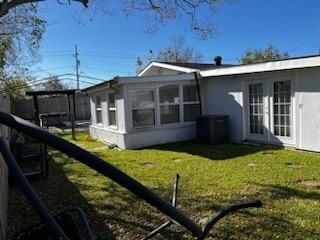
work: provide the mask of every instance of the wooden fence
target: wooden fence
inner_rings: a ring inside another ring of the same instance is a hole
[[[53,96],[40,97],[38,98],[39,112],[40,114],[51,113],[62,113],[69,114],[69,110],[67,96],[61,95]],[[12,103],[12,110],[14,114],[22,118],[27,119],[34,119],[33,104],[33,99],[31,98],[25,99],[19,99]],[[76,117],[77,120],[90,120],[90,110],[89,97],[86,95],[76,95],[75,99]],[[72,96],[70,101],[71,105],[72,105]]]
[[[7,218],[8,202],[8,170],[6,165],[1,155],[0,156],[0,240],[2,240],[6,239]],[[0,94],[0,111],[2,111],[10,113],[10,96],[8,95],[4,95]],[[9,130],[8,128],[1,125],[0,126],[0,136],[5,137],[8,141],[9,139]]]

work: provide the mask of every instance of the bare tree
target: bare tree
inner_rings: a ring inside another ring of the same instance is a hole
[[[202,62],[203,57],[201,53],[193,47],[187,46],[186,43],[185,39],[182,37],[176,37],[171,39],[171,40],[167,46],[162,49],[158,50],[158,51],[155,57],[154,57],[153,52],[152,50],[148,59],[151,60],[162,61],[171,62],[186,63],[191,62],[198,63]]]
[[[33,4],[34,8],[38,2],[42,2],[45,0],[2,0],[2,1],[0,4],[0,18],[9,13],[9,11],[19,6],[27,4]],[[89,0],[71,0],[77,2],[81,2],[86,8]],[[70,4],[70,0],[66,0],[65,2]],[[59,0],[56,1],[62,4],[63,4],[63,2]]]

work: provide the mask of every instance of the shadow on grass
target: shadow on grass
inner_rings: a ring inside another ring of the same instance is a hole
[[[305,191],[299,189],[287,187],[288,186],[283,186],[275,184],[265,185],[261,184],[257,184],[262,187],[263,187],[265,192],[266,192],[270,195],[272,199],[283,199],[296,198],[310,200],[320,200],[320,191],[315,188],[310,187],[306,187],[309,191]],[[315,189],[315,191],[311,191],[309,190],[314,189]]]
[[[104,219],[87,200],[82,195],[77,187],[68,180],[63,169],[55,161],[50,161],[50,174],[47,180],[41,179],[32,179],[30,182],[36,192],[48,208],[50,212],[54,213],[54,214],[69,208],[78,207],[82,208],[88,216],[90,226],[93,228],[94,233],[98,236],[103,236],[107,239],[115,239],[115,237],[108,228],[104,225]],[[40,219],[18,187],[13,183],[9,192],[8,230],[8,234],[16,232],[28,226],[38,223]]]
[[[100,239],[138,239],[142,237],[166,220],[165,216],[137,197],[121,187],[97,173],[61,154],[57,154],[58,161],[50,163],[51,172],[48,180],[34,181],[32,183],[35,189],[51,211],[56,212],[76,206],[83,208],[91,221],[91,226]],[[316,237],[315,233],[296,224],[284,214],[280,214],[269,206],[268,208],[246,210],[230,215],[217,224],[211,232],[212,239],[302,239]],[[239,196],[212,195],[203,197],[186,195],[182,193],[177,206],[198,223],[229,204],[235,202]],[[11,232],[36,222],[38,218],[19,190],[14,186],[10,192],[9,226]],[[295,189],[284,188],[280,186],[268,185],[265,190],[274,194],[265,198],[264,203],[269,204],[277,200],[276,196],[285,198],[294,195],[307,198],[315,196]],[[172,239],[183,240],[192,239],[189,232],[174,224],[161,235],[154,239]],[[157,188],[156,192],[166,199],[170,200],[172,185],[165,187]],[[264,195],[264,190],[258,194]],[[263,147],[261,151],[267,150]],[[227,144],[221,146],[231,146]],[[232,148],[240,145],[232,146]]]
[[[166,151],[170,151],[186,153],[203,157],[208,159],[215,160],[226,160],[247,155],[253,154],[259,152],[264,152],[272,154],[272,152],[281,148],[277,146],[263,145],[241,144],[233,143],[213,145],[202,144],[195,141],[185,141],[181,142],[160,145],[149,147],[143,149],[150,149]]]

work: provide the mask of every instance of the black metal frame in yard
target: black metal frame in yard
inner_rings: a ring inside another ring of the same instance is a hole
[[[120,170],[116,167],[74,144],[56,136],[29,122],[15,116],[0,111],[0,123],[29,135],[34,138],[45,143],[54,148],[61,151],[100,173],[106,177],[119,184],[169,217],[170,221],[180,225],[192,233],[192,235],[198,239],[204,239],[216,222],[226,215],[240,209],[252,207],[261,207],[261,200],[255,200],[244,203],[235,204],[221,211],[208,222],[203,229],[197,224],[165,200],[161,198],[152,191],[133,178]],[[39,198],[34,192],[31,186],[23,175],[21,171],[3,138],[0,139],[0,150],[8,166],[9,171],[13,176],[17,183],[40,216],[43,222],[61,239],[69,239],[59,225],[48,211]]]

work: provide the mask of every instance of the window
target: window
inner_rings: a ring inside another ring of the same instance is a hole
[[[177,85],[173,85],[169,86],[159,87],[160,103],[160,120],[161,124],[171,123],[180,122],[179,109],[179,103],[180,105],[179,96],[179,86]]]
[[[278,82],[274,82],[274,96],[273,94],[274,102],[274,134],[277,136],[281,136],[290,137],[291,135],[291,82],[289,81],[276,81]]]
[[[199,98],[197,89],[196,85],[184,85],[183,88],[183,103],[184,121],[186,122],[195,121],[197,117],[199,117],[201,112]]]
[[[145,127],[154,126],[155,124],[155,107],[154,94],[154,90],[141,89],[138,89],[134,90],[130,90],[130,95],[132,114],[133,127]]]
[[[96,96],[95,102],[96,114],[96,121],[97,125],[98,123],[102,123],[102,115],[101,100],[101,96]]]
[[[250,133],[257,134],[262,134],[264,133],[263,120],[263,114],[264,116],[263,109],[263,85],[264,84],[261,83],[257,84],[250,84],[249,87],[249,101],[250,121]]]
[[[116,111],[115,98],[115,94],[113,93],[109,93],[108,98],[108,112],[109,122],[109,126],[117,126],[116,119]]]

